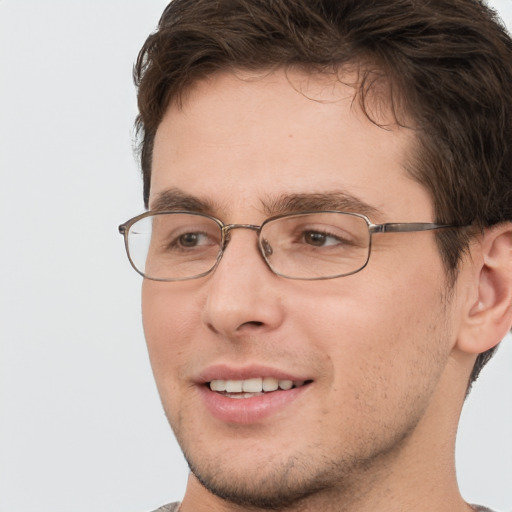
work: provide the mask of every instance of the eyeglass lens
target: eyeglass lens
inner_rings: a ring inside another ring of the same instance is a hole
[[[263,224],[259,233],[259,247],[262,255],[274,272],[285,277],[300,279],[318,279],[345,275],[356,272],[365,266],[369,255],[370,235],[366,219],[353,214],[330,212],[319,212],[310,214],[295,214],[271,219]],[[149,278],[163,280],[178,280],[189,279],[206,274],[216,265],[222,251],[222,227],[213,219],[204,215],[177,213],[164,213],[144,217],[133,224],[128,231],[128,250],[132,263],[139,272]]]

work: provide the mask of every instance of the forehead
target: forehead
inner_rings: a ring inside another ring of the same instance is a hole
[[[412,130],[401,128],[393,123],[393,117],[382,101],[375,101],[370,104],[373,116],[384,128],[371,121],[362,111],[355,95],[355,77],[349,74],[341,80],[336,76],[276,70],[272,72],[253,74],[220,73],[196,83],[183,98],[183,103],[170,105],[157,131],[154,147],[150,207],[163,191],[176,188],[219,205],[219,209],[234,209],[249,205],[254,208],[277,199],[284,194],[322,194],[328,192],[346,193],[379,210],[386,211],[386,203],[398,202],[403,210],[419,199],[410,199],[412,192],[420,192],[426,213],[430,213],[430,203],[424,190],[408,176],[406,166],[415,142]]]

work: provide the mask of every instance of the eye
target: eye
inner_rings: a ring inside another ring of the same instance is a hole
[[[173,251],[177,252],[184,251],[209,249],[214,247],[218,247],[220,243],[219,238],[212,233],[197,231],[188,231],[184,233],[178,233],[169,237],[169,241],[166,245],[168,251]]]
[[[202,245],[208,244],[209,237],[205,233],[191,232],[180,235],[172,245],[175,244],[185,248],[190,248]]]
[[[174,228],[168,233],[162,233],[161,244],[162,249],[167,252],[184,253],[196,252],[216,248],[220,245],[220,241],[221,235],[216,225],[200,225],[196,226],[188,225]]]
[[[334,235],[323,232],[317,231],[304,231],[303,236],[304,242],[310,245],[318,247],[337,245],[345,242],[342,239]]]

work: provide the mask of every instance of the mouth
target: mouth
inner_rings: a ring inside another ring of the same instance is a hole
[[[229,398],[240,399],[251,398],[273,393],[277,391],[288,391],[295,388],[299,388],[309,384],[313,381],[309,380],[296,381],[285,379],[280,379],[273,377],[257,377],[241,380],[228,380],[216,379],[206,383],[206,386],[212,391]]]
[[[248,365],[244,367],[238,367],[219,364],[210,366],[198,375],[196,382],[204,405],[211,415],[225,425],[253,425],[276,418],[283,418],[282,414],[287,410],[293,411],[293,404],[309,395],[308,391],[313,386],[314,380],[303,374],[293,373],[263,365]]]

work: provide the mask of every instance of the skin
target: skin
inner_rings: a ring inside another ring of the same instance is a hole
[[[192,469],[181,511],[304,510],[342,511],[470,510],[457,490],[453,457],[456,427],[475,353],[459,347],[469,304],[477,301],[475,279],[478,256],[463,263],[456,286],[448,293],[444,268],[432,232],[375,235],[369,265],[355,275],[324,281],[302,281],[280,278],[270,271],[257,251],[254,231],[236,230],[216,271],[202,279],[167,283],[144,280],[142,293],[144,327],[152,366],[165,412]],[[221,73],[195,84],[181,106],[170,105],[155,138],[150,209],[171,189],[211,203],[207,211],[227,223],[261,224],[269,215],[273,201],[282,195],[345,192],[371,208],[371,222],[433,222],[432,201],[424,188],[409,177],[404,165],[415,143],[413,131],[391,125],[385,130],[368,121],[353,100],[353,89],[331,78],[279,71],[254,77]],[[197,376],[213,365],[241,368],[256,364],[311,379],[305,391],[265,419],[244,424],[221,421],[206,409]]]

